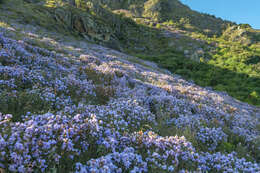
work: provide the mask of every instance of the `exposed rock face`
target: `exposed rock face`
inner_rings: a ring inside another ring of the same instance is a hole
[[[100,20],[96,18],[91,15],[87,15],[87,13],[81,13],[76,11],[76,9],[69,10],[69,7],[65,7],[65,9],[61,8],[58,8],[54,10],[56,20],[62,24],[65,26],[63,27],[68,27],[81,34],[81,35],[85,35],[92,39],[98,40],[101,41],[109,41],[111,36],[114,32],[109,27]]]

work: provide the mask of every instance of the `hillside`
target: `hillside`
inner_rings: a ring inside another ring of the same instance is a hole
[[[231,22],[223,21],[207,15],[192,11],[177,1],[130,1],[106,1],[18,0],[6,1],[0,3],[0,170],[6,172],[124,172],[155,172],[251,172],[260,172],[260,124],[259,91],[260,82],[258,57],[260,57],[259,32],[246,25],[231,24],[221,29],[221,35],[205,33],[203,27],[193,30],[190,26],[197,27],[190,22],[184,25],[170,19],[175,15],[182,16],[181,11],[165,17],[158,9],[154,11],[161,15],[147,17],[147,12],[154,12],[149,7],[171,3],[172,10],[178,5],[188,11],[194,17],[209,17],[214,25],[223,26]],[[163,15],[163,20],[156,17]]]
[[[162,10],[162,12],[166,12],[172,16],[183,16],[170,19],[162,17],[162,20],[158,20],[157,17],[145,17],[145,8],[149,9],[149,4],[164,4],[168,1],[93,1],[87,0],[77,1],[71,4],[66,1],[51,0],[45,1],[30,1],[15,0],[5,2],[4,10],[1,11],[1,19],[7,23],[11,23],[11,19],[22,24],[38,25],[51,31],[58,31],[68,35],[73,35],[77,37],[85,38],[86,41],[99,44],[144,59],[156,62],[160,67],[165,68],[184,77],[188,80],[193,80],[196,84],[207,87],[211,87],[216,90],[226,92],[230,95],[242,101],[256,105],[260,105],[260,90],[259,86],[260,80],[260,54],[259,31],[253,29],[249,26],[244,24],[238,25],[204,14],[192,11],[187,7],[181,4],[177,1],[169,1],[174,4],[165,5],[176,9],[175,4],[180,11],[185,11],[185,15],[173,10]],[[136,10],[139,11],[141,16],[136,15]],[[219,30],[214,33],[213,28]],[[127,2],[131,3],[128,5],[123,5]],[[154,11],[160,12],[156,7]],[[154,10],[147,10],[151,12]]]
[[[138,0],[140,1],[132,0],[119,1],[107,0],[99,0],[99,2],[107,7],[113,11],[123,9],[127,10],[133,17],[142,18],[147,18],[151,21],[158,22],[166,22],[171,20],[175,23],[191,24],[190,30],[197,31],[210,35],[214,35],[215,34],[220,35],[229,25],[233,25],[234,23],[228,21],[224,21],[211,15],[206,14],[202,14],[192,10],[187,6],[181,3],[177,0]]]

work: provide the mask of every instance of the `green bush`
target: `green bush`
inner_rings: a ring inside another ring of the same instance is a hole
[[[21,116],[24,115],[26,115],[27,112],[36,113],[44,113],[48,112],[51,108],[51,105],[47,102],[41,99],[39,95],[35,94],[30,94],[26,92],[18,92],[17,95],[11,95],[8,93],[3,92],[0,96],[0,103],[1,107],[0,108],[0,112],[5,113],[3,114],[8,113],[13,115],[13,121],[17,121],[21,120]]]

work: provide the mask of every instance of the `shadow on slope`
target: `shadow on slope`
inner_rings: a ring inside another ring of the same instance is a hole
[[[260,106],[260,86],[259,88],[260,81],[260,77],[251,77],[247,74],[241,73],[236,72],[203,62],[199,62],[193,61],[183,56],[182,52],[177,52],[173,50],[166,54],[162,54],[153,56],[137,55],[139,57],[151,61],[158,63],[162,68],[166,68],[172,72],[180,75],[188,79],[194,80],[196,84],[206,87],[209,86],[213,87],[213,89],[226,92],[230,95],[234,97],[239,100],[245,101],[251,104]]]

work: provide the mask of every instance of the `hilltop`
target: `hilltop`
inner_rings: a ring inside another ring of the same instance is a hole
[[[5,0],[0,5],[0,156],[0,171],[14,172],[166,172],[260,172],[260,129],[259,86],[260,82],[259,71],[260,53],[259,32],[247,25],[240,25],[193,11],[178,1],[157,0],[141,1],[116,1],[102,0],[98,1],[28,0]],[[210,25],[203,24],[206,18]],[[201,24],[195,21],[201,19]]]

